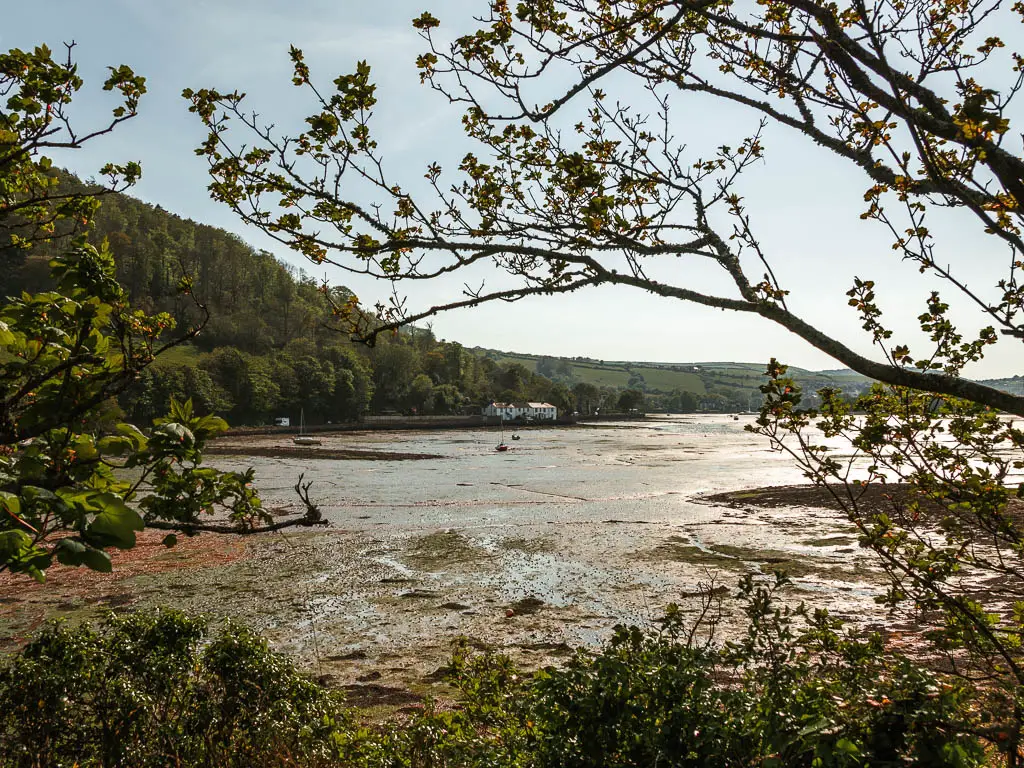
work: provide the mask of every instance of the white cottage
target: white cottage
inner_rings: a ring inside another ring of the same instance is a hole
[[[483,416],[500,417],[505,420],[514,420],[519,418],[537,420],[555,420],[557,416],[557,408],[549,403],[535,402],[518,402],[510,403],[492,402],[483,408]]]
[[[555,406],[545,402],[526,402],[528,411],[527,416],[540,420],[555,420],[557,417],[557,410]]]

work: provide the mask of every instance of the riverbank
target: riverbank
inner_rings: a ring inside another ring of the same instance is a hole
[[[561,662],[579,646],[596,647],[620,621],[652,628],[667,603],[679,603],[684,614],[697,615],[700,589],[711,589],[725,601],[720,637],[731,637],[743,624],[728,600],[739,578],[748,572],[758,578],[780,568],[795,578],[785,597],[794,601],[821,601],[826,584],[833,597],[825,602],[834,612],[856,621],[864,616],[849,598],[850,590],[881,590],[879,574],[860,558],[849,530],[802,525],[801,555],[784,546],[730,544],[672,526],[622,516],[588,523],[489,529],[375,530],[338,525],[325,532],[304,532],[253,538],[201,535],[168,550],[159,544],[158,532],[143,532],[138,549],[116,555],[112,575],[55,567],[47,585],[1,583],[0,647],[14,648],[49,618],[60,616],[74,623],[99,617],[106,610],[147,609],[166,604],[218,620],[231,618],[255,627],[323,682],[343,690],[352,706],[389,710],[448,694],[440,674],[458,637],[469,637],[477,647],[495,646],[527,670]],[[352,508],[352,518],[368,526],[377,518],[373,504]],[[726,526],[764,524],[745,515],[718,518]],[[618,541],[626,547],[602,547],[601,542]],[[786,522],[773,514],[772,525]]]
[[[340,434],[367,431],[455,430],[502,426],[503,422],[497,417],[488,417],[480,415],[460,416],[414,416],[386,415],[382,416],[368,416],[356,422],[314,425],[306,425],[301,432],[308,434]],[[566,417],[543,421],[519,422],[505,421],[504,426],[509,429],[544,429],[569,427],[578,424],[588,424],[604,422],[642,422],[647,416],[635,414],[610,414]],[[284,426],[265,425],[232,427],[227,430],[224,437],[276,435],[295,435],[300,433],[299,426]]]

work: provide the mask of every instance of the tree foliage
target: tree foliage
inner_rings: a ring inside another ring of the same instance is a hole
[[[859,531],[861,546],[872,549],[889,578],[887,592],[878,600],[891,610],[908,609],[941,667],[974,685],[980,711],[985,712],[987,732],[997,733],[1010,765],[1019,765],[1024,725],[1021,698],[1024,687],[1024,562],[1024,507],[1019,479],[1024,463],[1024,432],[995,412],[974,402],[880,384],[851,404],[837,390],[820,390],[821,407],[801,409],[801,389],[774,360],[764,389],[766,401],[754,430],[788,452],[812,481],[824,488]]]
[[[109,68],[110,74],[102,86],[105,91],[116,91],[121,100],[112,109],[109,123],[82,131],[71,122],[68,106],[84,84],[72,59],[73,44],[67,46],[67,60],[59,62],[45,45],[30,52],[14,49],[0,55],[0,98],[6,99],[0,114],[0,245],[6,255],[14,255],[19,249],[36,242],[49,240],[61,227],[65,233],[86,226],[98,207],[95,198],[59,191],[57,180],[48,173],[53,161],[39,153],[60,149],[74,149],[99,136],[109,133],[121,123],[135,116],[140,99],[146,93],[145,80],[123,65]],[[104,193],[126,188],[137,180],[141,172],[140,166],[133,162],[122,165],[107,164],[100,171],[110,184]]]
[[[59,147],[76,147],[134,115],[145,84],[126,67],[113,68],[104,88],[118,91],[123,99],[106,127],[80,135],[72,125],[65,109],[82,83],[72,62],[57,64],[47,49],[39,48],[30,54],[15,50],[0,57],[0,90],[8,97],[0,112],[0,229],[8,247],[30,254],[45,246],[59,251],[49,262],[53,290],[21,294],[0,304],[0,559],[0,567],[41,579],[52,562],[110,571],[109,549],[134,547],[137,533],[147,525],[191,532],[205,526],[200,517],[222,510],[231,529],[252,530],[270,519],[252,488],[252,472],[224,472],[201,466],[205,442],[227,427],[221,418],[195,415],[191,401],[170,401],[170,411],[144,430],[130,423],[98,424],[111,398],[127,389],[161,354],[197,336],[201,323],[177,330],[175,320],[166,313],[149,314],[132,306],[116,278],[114,261],[106,243],[92,246],[78,230],[89,229],[98,203],[93,197],[61,191],[43,151]],[[115,182],[129,183],[139,176],[138,164],[103,169]],[[312,505],[303,523],[321,522]],[[181,282],[182,293],[188,295],[188,282]]]
[[[355,729],[339,697],[301,676],[287,660],[269,650],[266,642],[245,628],[231,626],[212,638],[205,622],[170,611],[109,618],[99,630],[58,624],[46,628],[17,654],[0,663],[0,760],[11,767],[48,765],[113,766],[321,766],[335,764],[344,744],[337,736]]]

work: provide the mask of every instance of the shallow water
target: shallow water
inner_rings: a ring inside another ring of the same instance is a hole
[[[323,448],[343,447],[441,455],[440,459],[416,461],[315,461],[284,458],[215,457],[214,463],[224,467],[256,466],[259,487],[268,505],[287,503],[294,499],[291,489],[300,471],[312,482],[332,520],[347,526],[358,525],[350,512],[357,509],[379,510],[379,521],[394,525],[421,525],[427,518],[438,524],[509,524],[538,521],[554,509],[575,519],[599,517],[605,509],[617,509],[661,520],[679,520],[694,512],[686,496],[759,485],[801,482],[801,476],[784,456],[770,451],[765,440],[743,431],[744,421],[733,421],[731,417],[691,418],[520,431],[521,439],[506,453],[494,452],[498,430],[356,433],[323,438]],[[287,444],[287,438],[255,438],[260,445]]]

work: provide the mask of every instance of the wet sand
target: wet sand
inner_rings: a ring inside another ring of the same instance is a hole
[[[214,548],[184,554],[178,568],[117,571],[104,582],[122,608],[166,604],[247,622],[267,634],[277,647],[297,656],[310,670],[348,688],[354,702],[394,704],[432,690],[453,640],[460,636],[501,648],[531,666],[557,660],[575,647],[601,644],[616,623],[652,624],[671,601],[695,612],[699,584],[710,582],[732,588],[744,572],[760,577],[782,568],[792,575],[791,600],[826,607],[847,620],[870,623],[885,620],[872,598],[880,592],[881,578],[841,514],[813,499],[794,498],[776,506],[716,494],[801,483],[800,471],[761,439],[742,430],[750,418],[690,417],[558,429],[520,430],[521,440],[507,453],[495,453],[497,430],[327,434],[308,456],[272,455],[283,439],[270,436],[244,439],[238,455],[216,454],[210,462],[227,470],[254,466],[265,505],[301,511],[291,487],[303,472],[332,527],[322,532],[291,532],[247,539],[203,536]],[[65,614],[76,620],[96,614],[104,602],[99,593],[80,594],[57,583],[41,591],[0,584],[0,641],[15,642],[45,615]],[[330,458],[332,452],[379,452],[380,459]],[[236,554],[221,563],[209,557],[221,548]],[[383,454],[438,456],[409,462]],[[739,623],[727,621],[722,631],[734,630]]]
[[[287,439],[275,438],[262,440],[258,438],[240,439],[236,437],[218,440],[209,445],[205,452],[207,456],[223,455],[270,458],[275,459],[280,458],[299,459],[313,461],[340,460],[394,461],[421,460],[443,458],[436,454],[400,452],[381,450],[321,447],[326,438],[318,435],[321,446],[309,446],[288,444]]]

